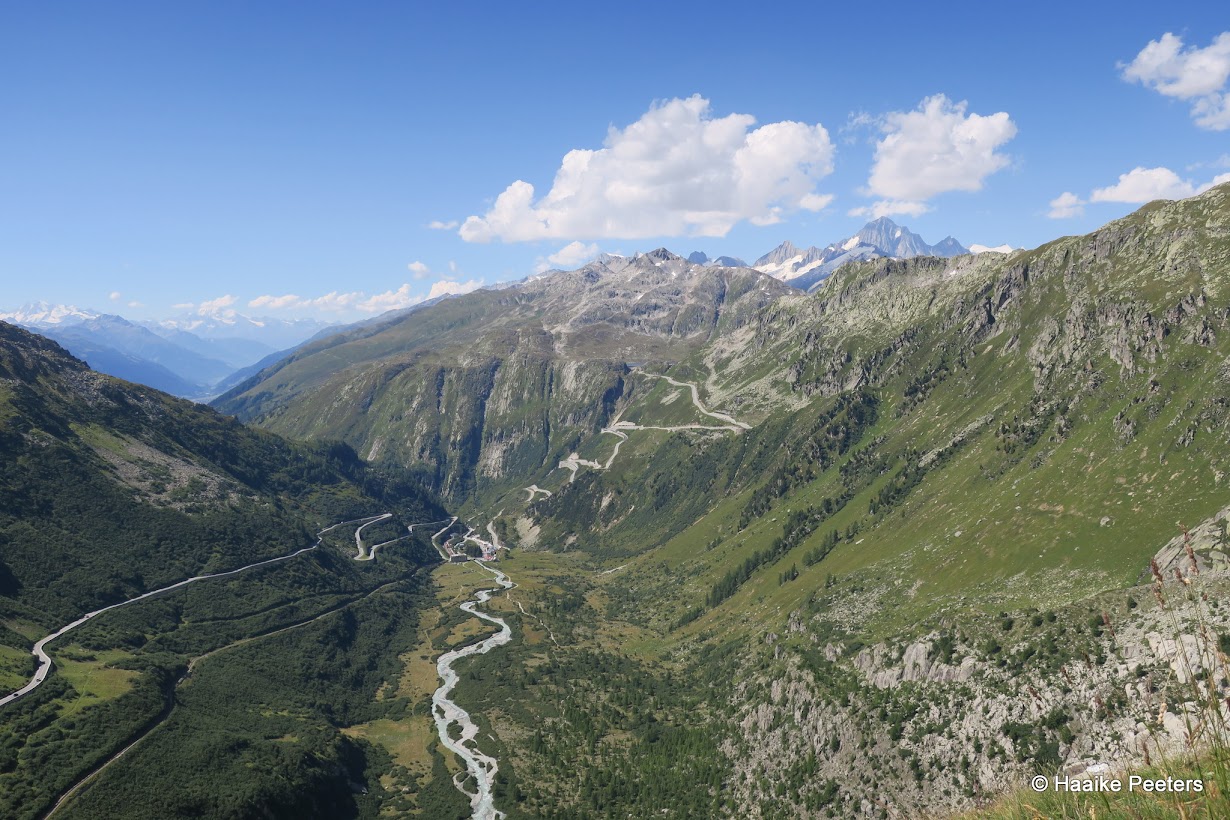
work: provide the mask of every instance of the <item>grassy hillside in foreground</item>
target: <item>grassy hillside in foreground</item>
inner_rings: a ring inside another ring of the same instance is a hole
[[[219,571],[288,552],[313,541],[315,530],[326,523],[368,513],[375,502],[396,495],[402,508],[419,516],[439,517],[440,511],[424,492],[389,475],[367,470],[347,447],[334,444],[301,445],[246,427],[207,408],[95,373],[52,343],[9,325],[0,324],[0,569],[0,614],[18,624],[55,625],[90,610],[199,573]]]
[[[74,786],[82,787],[57,815],[81,817],[259,816],[375,816],[382,794],[378,776],[385,759],[378,748],[343,731],[353,724],[427,707],[406,697],[371,701],[398,674],[397,651],[414,647],[428,568],[439,560],[434,548],[416,536],[383,549],[375,562],[354,562],[354,527],[336,530],[319,549],[288,561],[195,585],[102,614],[50,646],[54,669],[40,688],[0,709],[0,816],[38,818]],[[369,470],[346,446],[297,444],[243,426],[210,410],[92,372],[53,343],[0,323],[0,686],[7,695],[33,674],[32,642],[86,612],[198,574],[228,570],[311,546],[325,523],[390,510],[398,517],[365,533],[386,540],[405,534],[404,523],[438,519],[443,513],[427,494],[394,472]],[[426,805],[456,808],[457,796],[446,779]]]

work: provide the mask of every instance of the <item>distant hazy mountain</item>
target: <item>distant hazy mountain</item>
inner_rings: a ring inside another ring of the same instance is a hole
[[[727,267],[748,267],[747,263],[740,258],[728,256],[721,256],[714,258],[707,257],[707,254],[701,251],[695,251],[687,256],[687,261],[692,263],[710,266]]]
[[[159,336],[148,329],[115,315],[102,314],[73,306],[53,305],[39,302],[0,314],[0,318],[54,340],[100,372],[143,384],[183,397],[198,397],[205,394],[209,385],[225,376],[234,368],[227,362],[207,356]]]
[[[192,384],[207,386],[228,375],[235,368],[220,359],[208,357],[159,335],[146,328],[115,315],[106,314],[71,324],[41,326],[31,325],[32,329],[60,343],[75,355],[87,345],[112,349],[136,359],[148,361],[163,367]]]
[[[254,363],[236,370],[212,386],[210,393],[211,397],[223,394],[269,367],[274,365],[291,355],[308,342],[304,342],[300,345],[271,353]]]
[[[226,318],[188,317],[158,322],[136,323],[120,316],[74,306],[35,302],[14,310],[0,312],[0,319],[21,326],[54,340],[100,372],[156,388],[186,398],[202,398],[217,392],[210,388],[239,369],[246,368],[278,350],[298,344],[327,328],[327,323],[314,320],[251,319],[237,314]],[[208,335],[208,339],[188,329],[188,325]],[[260,338],[278,341],[277,348]]]
[[[68,338],[47,329],[37,330],[31,329],[32,332],[57,342],[76,357],[83,360],[97,372],[146,386],[181,397],[194,398],[201,397],[206,390],[204,385],[190,381],[159,364],[92,341],[88,338]]]
[[[253,364],[238,369],[212,387],[211,398],[222,395],[260,374],[267,369],[278,366],[301,349],[326,339],[335,339],[328,344],[339,343],[344,337],[349,340],[361,335],[374,333],[385,324],[398,321],[405,316],[453,297],[453,294],[445,294],[407,308],[391,310],[372,318],[345,325],[331,325],[319,331],[308,339],[292,347],[270,353]]]
[[[848,262],[878,258],[910,258],[921,256],[954,257],[971,252],[952,237],[947,237],[934,245],[929,244],[917,234],[884,216],[867,224],[856,234],[842,241],[831,244],[824,248],[812,246],[802,251],[788,240],[755,261],[752,266],[758,270],[804,290],[809,289],[825,279],[835,270]]]
[[[969,253],[959,242],[950,236],[935,245],[931,245],[907,228],[898,225],[887,217],[882,217],[865,225],[855,236],[861,244],[874,246],[885,256],[900,258],[911,258],[915,256],[928,256],[949,257]]]
[[[193,333],[173,328],[166,328],[156,324],[145,324],[150,331],[171,342],[208,358],[223,361],[233,369],[245,367],[275,351],[272,346],[254,339],[234,337],[203,338]]]
[[[284,319],[269,317],[251,317],[236,313],[223,315],[203,316],[192,314],[147,323],[148,327],[156,325],[163,331],[186,331],[207,340],[228,339],[239,339],[257,342],[265,346],[267,352],[287,348],[301,343],[320,331],[336,324],[312,318]]]

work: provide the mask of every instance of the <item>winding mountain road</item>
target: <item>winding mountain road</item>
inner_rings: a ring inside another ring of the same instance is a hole
[[[361,535],[364,529],[369,526],[386,520],[392,517],[392,513],[385,513],[379,516],[374,517],[357,527],[354,535],[358,554],[355,559],[360,561],[367,560],[371,560],[371,556],[368,552],[363,543]]]
[[[645,373],[644,375],[653,378],[660,378],[677,387],[686,387],[690,389],[693,404],[700,413],[735,426],[745,430],[753,429],[751,425],[740,421],[726,414],[706,409],[700,400],[698,387],[694,383],[678,381],[669,376],[659,374]]]
[[[670,432],[689,431],[725,431],[740,433],[752,429],[752,425],[738,420],[730,415],[710,410],[700,401],[698,385],[688,382],[682,382],[661,374],[643,373],[646,377],[663,379],[677,387],[690,389],[692,402],[699,413],[724,423],[720,425],[689,424],[670,426],[642,425],[617,419],[599,432],[619,437],[613,451],[605,463],[582,459],[576,451],[558,463],[558,469],[570,470],[569,483],[575,482],[580,467],[584,466],[599,470],[609,470],[623,444],[628,438],[627,431],[654,430]],[[528,501],[532,502],[538,492],[550,497],[551,493],[534,485],[523,488],[529,495]]]
[[[550,491],[542,489],[535,484],[532,484],[531,486],[524,488],[528,494],[527,502],[533,502],[537,494],[542,494],[549,499],[553,495]]]
[[[337,605],[301,621],[260,634],[243,638],[209,651],[190,660],[185,674],[175,683],[165,709],[125,746],[79,779],[62,794],[43,819],[49,820],[74,797],[96,780],[111,766],[140,744],[169,719],[177,704],[174,693],[189,680],[197,665],[203,661],[220,653],[260,640],[273,637],[311,624],[369,598],[400,583],[404,579],[398,579],[381,585],[359,597]]]
[[[52,669],[53,663],[45,649],[49,644],[103,613],[173,591],[197,582],[232,576],[259,567],[285,561],[316,550],[323,542],[324,535],[339,526],[365,522],[372,523],[389,515],[385,515],[340,522],[319,531],[316,543],[286,555],[260,561],[224,572],[195,576],[165,587],[150,591],[135,597],[88,613],[34,643],[32,652],[39,664],[29,682],[19,689],[0,698],[0,708],[30,693],[43,683]]]
[[[492,575],[499,587],[477,590],[473,600],[460,604],[462,610],[498,626],[499,630],[482,641],[442,654],[436,663],[441,685],[433,694],[433,715],[442,743],[463,760],[476,785],[473,792],[466,789],[464,776],[458,775],[453,782],[470,800],[474,819],[479,820],[501,820],[506,816],[494,807],[492,789],[499,762],[482,752],[474,742],[479,730],[468,713],[448,697],[459,681],[452,665],[459,659],[486,652],[511,642],[511,629],[506,620],[476,609],[497,591],[516,587],[505,574],[480,562],[474,562]],[[367,547],[361,533],[367,526],[390,519],[392,514],[385,514],[340,522],[320,530],[314,544],[285,555],[252,563],[232,570],[196,576],[90,612],[41,639],[35,644],[32,653],[38,660],[38,669],[26,685],[0,699],[0,707],[31,693],[45,681],[54,664],[46,650],[49,644],[103,613],[171,592],[197,582],[237,575],[252,569],[285,561],[318,549],[327,533],[341,526],[355,524],[356,561],[372,561],[380,548],[409,537],[405,536]],[[173,698],[168,708],[128,744],[74,783],[57,801],[47,816],[54,814],[104,771],[139,744],[169,717],[174,705]],[[176,689],[188,680],[197,664],[217,653],[305,626],[392,586],[396,581],[378,587],[367,594],[297,623],[260,635],[250,636],[213,650],[192,660],[185,675],[176,683]],[[415,527],[446,523],[432,538],[433,544],[459,521],[454,517],[449,520],[410,525],[407,530],[412,534]],[[485,543],[470,529],[465,538],[490,546],[493,551],[501,548],[492,523],[487,527],[493,541]],[[460,740],[454,740],[448,732],[452,724],[460,725]]]

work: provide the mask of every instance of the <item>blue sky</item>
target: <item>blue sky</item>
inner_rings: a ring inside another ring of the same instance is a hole
[[[660,246],[755,258],[783,240],[819,245],[850,235],[874,213],[887,213],[933,242],[951,233],[963,242],[1031,247],[1060,235],[1085,232],[1138,206],[1129,200],[1156,194],[1184,195],[1230,171],[1226,102],[1230,20],[1210,3],[1035,4],[1001,8],[980,4],[754,4],[729,12],[711,4],[514,4],[158,2],[154,3],[7,4],[0,27],[0,153],[0,308],[40,299],[148,317],[195,310],[352,318],[439,292],[520,277],[557,260],[577,262],[596,250],[628,253]],[[546,201],[564,157],[578,148],[566,191]],[[516,188],[494,213],[495,200],[518,180],[534,186]],[[468,229],[431,229],[472,218]]]

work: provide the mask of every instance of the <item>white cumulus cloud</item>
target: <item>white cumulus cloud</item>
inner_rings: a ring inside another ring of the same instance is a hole
[[[109,295],[109,299],[112,301],[116,301],[121,300],[122,296],[121,292],[117,291],[112,291]]]
[[[997,150],[1016,135],[1018,129],[1005,111],[987,115],[967,114],[967,101],[953,103],[942,93],[923,100],[917,109],[907,112],[890,112],[880,119],[881,138],[876,144],[874,161],[867,185],[867,193],[881,200],[860,210],[856,215],[873,214],[880,216],[895,214],[919,215],[927,210],[926,201],[939,194],[952,191],[979,191],[988,176],[1008,166],[1011,158]]]
[[[834,195],[828,194],[808,194],[799,198],[798,205],[802,209],[813,212],[819,212],[828,206],[835,199]]]
[[[460,223],[456,220],[443,221],[441,220],[433,220],[428,223],[427,228],[434,230],[451,230],[457,228]]]
[[[599,254],[599,246],[595,243],[586,244],[579,241],[573,241],[556,252],[545,257],[540,257],[536,260],[535,271],[541,273],[553,269],[573,269],[578,268]]]
[[[237,301],[237,297],[229,294],[217,298],[201,302],[196,307],[196,311],[199,315],[206,316],[223,316],[233,314],[233,310],[229,309]]]
[[[411,272],[415,279],[421,279],[429,275],[430,271],[429,267],[425,263],[416,260],[407,265],[408,270]]]
[[[918,216],[927,212],[931,209],[926,203],[918,201],[900,200],[880,200],[870,205],[853,208],[848,211],[848,215],[875,219],[880,217],[897,215]]]
[[[403,283],[398,288],[375,294],[358,291],[345,292],[333,291],[320,296],[307,298],[294,294],[258,296],[247,303],[250,308],[266,310],[291,310],[300,312],[333,313],[361,313],[372,314],[409,307],[435,297],[447,294],[457,295],[470,292],[482,286],[482,281],[472,280],[464,282],[442,279],[432,284],[426,294],[422,293],[419,286]]]
[[[1065,192],[1050,201],[1047,216],[1052,219],[1062,219],[1083,216],[1086,202],[1072,192]]]
[[[597,244],[585,244],[579,241],[573,241],[555,253],[548,256],[547,261],[562,268],[578,267],[598,255],[599,249]]]
[[[1230,173],[1225,173],[1217,176],[1212,180],[1199,188],[1198,193],[1202,192],[1216,186],[1230,182]]]
[[[767,225],[781,220],[783,213],[800,208],[815,210],[828,202],[814,190],[818,181],[832,172],[834,148],[825,127],[790,121],[770,123],[754,129],[755,119],[746,113],[714,118],[707,99],[698,95],[655,103],[640,119],[622,129],[611,127],[601,149],[575,149],[565,154],[547,195],[538,198],[533,184],[519,179],[502,191],[486,214],[468,217],[458,232],[466,242],[523,241],[544,239],[643,238],[668,235],[723,236],[741,220]]]
[[[265,295],[260,296],[253,299],[248,302],[248,307],[253,308],[278,310],[291,308],[299,306],[303,301],[299,296],[292,294],[286,294],[281,296]]]
[[[399,288],[363,298],[363,294],[357,292],[345,296],[356,297],[353,302],[353,307],[365,313],[376,313],[408,307],[423,301],[424,297],[411,293],[411,286],[407,283],[403,283]]]
[[[1165,96],[1191,102],[1191,113],[1198,127],[1217,131],[1230,129],[1230,97],[1227,92],[1227,82],[1230,78],[1230,32],[1222,32],[1205,48],[1184,47],[1183,38],[1167,31],[1159,40],[1150,41],[1129,64],[1120,65],[1123,80],[1137,82]]]
[[[1178,200],[1197,195],[1224,183],[1230,182],[1230,173],[1223,173],[1202,184],[1181,177],[1171,169],[1164,167],[1149,168],[1137,167],[1119,176],[1118,182],[1109,186],[1093,189],[1087,201],[1068,191],[1050,201],[1048,216],[1056,219],[1080,216],[1084,214],[1083,206],[1092,202],[1141,204],[1160,199]]]
[[[459,295],[471,292],[483,286],[483,283],[478,280],[472,279],[464,282],[459,282],[447,280],[441,280],[434,283],[431,288],[426,298],[429,299],[448,294],[451,295]]]
[[[236,303],[237,299],[234,295],[229,294],[198,303],[188,302],[177,303],[172,305],[172,309],[195,313],[201,316],[226,317],[233,316],[236,312],[230,307]]]
[[[1113,185],[1096,189],[1090,194],[1090,201],[1097,202],[1144,203],[1158,199],[1182,199],[1193,195],[1199,191],[1191,181],[1181,179],[1174,171],[1164,167],[1150,168],[1138,167],[1119,176],[1119,181]]]

